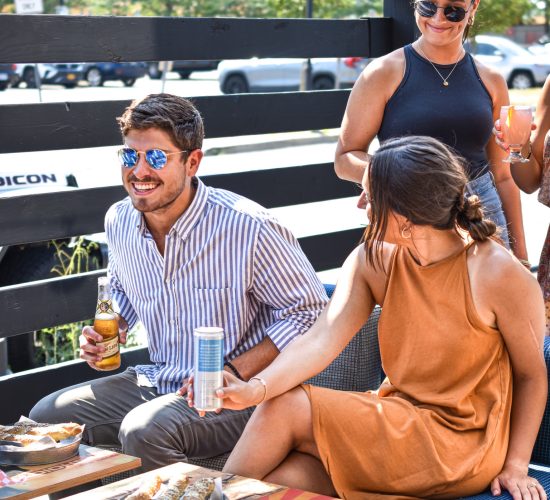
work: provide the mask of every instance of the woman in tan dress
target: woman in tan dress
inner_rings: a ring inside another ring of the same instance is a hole
[[[259,404],[224,469],[237,474],[348,499],[363,499],[382,494],[427,498],[450,498],[477,493],[491,485],[494,494],[506,488],[518,499],[546,499],[541,485],[527,474],[529,460],[544,409],[547,392],[546,370],[543,356],[544,308],[538,283],[513,255],[491,238],[496,224],[483,218],[478,197],[463,198],[467,179],[459,162],[444,145],[432,138],[414,136],[386,141],[375,154],[362,184],[369,196],[368,212],[371,224],[366,231],[365,242],[347,258],[333,298],[310,332],[288,346],[269,367],[245,383],[225,373],[227,387],[219,391],[226,408],[236,409]],[[388,377],[378,391],[362,393],[338,391],[298,384],[324,369],[338,354],[367,319],[376,303],[383,306],[378,328],[383,368]]]

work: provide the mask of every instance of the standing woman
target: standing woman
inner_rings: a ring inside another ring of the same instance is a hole
[[[507,84],[501,75],[477,62],[465,51],[463,44],[473,23],[480,0],[414,0],[416,22],[422,35],[413,43],[375,60],[369,64],[354,86],[349,99],[343,120],[335,158],[335,169],[338,177],[359,183],[371,156],[366,152],[376,135],[381,143],[389,138],[410,135],[423,135],[437,138],[458,152],[467,162],[468,185],[467,194],[477,194],[486,208],[485,214],[502,229],[500,236],[520,260],[527,261],[519,191],[511,176],[509,166],[502,162],[505,153],[490,139],[494,121],[498,118],[501,106],[509,103]]]
[[[532,142],[526,146],[527,151],[522,152],[524,156],[529,158],[529,163],[512,163],[511,172],[514,180],[520,189],[527,193],[532,193],[540,188],[538,198],[540,202],[550,207],[550,76],[548,76],[538,101],[534,120],[536,127],[532,135]],[[538,280],[541,286],[544,296],[546,308],[546,336],[550,335],[550,227],[549,227],[540,258],[538,274]],[[502,134],[497,131],[498,143],[506,150],[508,145],[501,142]]]

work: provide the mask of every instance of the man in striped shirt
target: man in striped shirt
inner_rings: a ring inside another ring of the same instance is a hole
[[[193,367],[193,329],[199,326],[218,326],[223,327],[226,368],[246,381],[267,366],[295,337],[304,333],[311,327],[327,301],[325,290],[292,234],[259,205],[234,193],[205,186],[196,176],[203,154],[201,150],[204,133],[201,115],[187,99],[167,94],[156,94],[133,103],[119,119],[125,146],[119,151],[123,184],[129,196],[111,207],[106,215],[105,228],[109,244],[109,272],[114,301],[120,314],[121,342],[125,342],[127,329],[140,320],[146,329],[151,364],[132,367],[124,372],[59,391],[41,400],[31,412],[31,418],[46,422],[75,421],[86,424],[85,440],[92,445],[121,446],[124,452],[141,458],[145,470],[188,459],[216,456],[232,449],[250,416],[250,410],[209,413],[201,419],[182,396]],[[90,327],[84,327],[81,339],[81,356],[93,368],[102,357],[101,336]]]

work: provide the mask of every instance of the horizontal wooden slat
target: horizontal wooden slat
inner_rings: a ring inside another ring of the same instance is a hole
[[[241,173],[225,174],[204,177],[203,181],[210,186],[229,190],[251,199],[267,208],[271,208],[323,201],[358,195],[360,190],[352,183],[338,179],[334,171],[334,163],[325,163],[303,166],[253,171]]]
[[[212,18],[125,17],[0,15],[0,62],[61,62],[140,61],[212,59],[235,59],[255,57],[310,57],[379,56],[391,51],[391,20],[383,18],[352,20]]]
[[[0,315],[0,337],[6,337],[42,328],[88,319],[93,317],[97,291],[97,277],[105,274],[104,269],[73,276],[48,279],[28,284],[14,285],[0,288],[0,311],[9,311],[9,314]],[[340,267],[346,257],[360,241],[362,229],[350,230],[302,238],[299,241],[305,253],[317,271]]]
[[[28,416],[30,410],[41,398],[56,390],[75,384],[121,372],[129,366],[150,362],[147,348],[136,348],[127,351],[122,354],[121,368],[115,372],[103,372],[93,371],[84,361],[69,362],[37,369],[0,378],[0,393],[4,401],[11,404],[3,403],[0,415],[0,424],[5,425],[18,421],[21,415]]]
[[[335,128],[340,126],[350,90],[328,91],[297,92],[196,97],[192,99],[204,118],[206,134],[209,138]],[[121,144],[121,136],[115,117],[120,116],[130,101],[99,101],[95,102],[78,102],[0,105],[0,153],[6,153],[94,147]]]
[[[298,239],[304,252],[317,272],[341,267],[345,259],[360,242],[364,228],[354,229],[312,236]]]
[[[125,190],[120,185],[102,188],[78,189],[0,199],[0,246],[28,243],[101,232],[104,230],[104,216],[110,205],[126,196]],[[339,180],[336,176],[331,163],[209,176],[202,178],[207,185],[231,190],[249,198],[268,208],[329,200],[358,194],[357,188],[351,183]]]
[[[100,232],[104,230],[103,222],[107,208],[115,202],[125,197],[126,193],[121,186],[102,188],[79,189],[9,198],[0,199],[0,227],[4,227],[0,235],[0,246],[41,241]]]
[[[340,127],[350,91],[346,90],[328,90],[326,91],[292,92],[257,94],[243,94],[223,96],[200,97],[192,99],[204,118],[206,136],[212,138],[271,133],[326,129]]]
[[[99,270],[72,276],[55,278],[24,284],[0,287],[0,311],[10,311],[5,315],[0,315],[0,337],[6,337],[43,328],[79,321],[92,318],[95,313],[95,305],[97,298],[97,278],[105,274],[105,270]]]

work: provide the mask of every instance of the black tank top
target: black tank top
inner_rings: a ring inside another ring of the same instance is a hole
[[[470,179],[478,178],[488,171],[488,160],[485,148],[491,136],[493,126],[492,99],[481,79],[471,55],[467,53],[458,63],[448,81],[450,85],[444,86],[441,78],[429,62],[415,51],[410,44],[404,47],[406,62],[405,74],[401,83],[386,105],[383,119],[378,135],[380,142],[390,138],[408,135],[426,135],[439,139],[455,150],[467,160],[467,174]],[[445,78],[455,65],[434,65]]]

